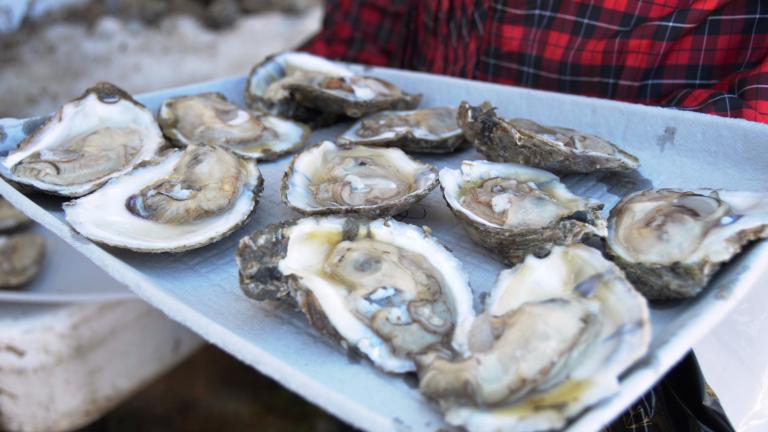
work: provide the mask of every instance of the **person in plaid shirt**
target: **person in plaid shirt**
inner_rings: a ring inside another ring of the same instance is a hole
[[[768,123],[768,1],[756,0],[509,0],[327,0],[323,29],[302,48],[307,51],[329,58],[374,65],[402,68],[521,86],[670,107]],[[688,430],[706,432],[732,432],[733,428],[705,382],[692,352],[660,382],[603,432]]]
[[[548,90],[684,109],[768,123],[768,2],[760,0],[571,0],[506,1],[480,0],[327,0],[323,30],[303,48],[321,56],[366,64],[402,68]]]

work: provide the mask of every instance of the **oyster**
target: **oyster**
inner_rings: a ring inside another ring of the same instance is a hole
[[[341,115],[356,117],[384,110],[416,108],[421,99],[421,95],[413,95],[403,92],[394,85],[381,79],[355,75],[352,71],[337,63],[307,53],[287,52],[270,58],[253,68],[249,77],[246,89],[246,101],[255,109],[304,122],[312,122],[316,125],[332,123]]]
[[[337,142],[341,144],[356,144],[397,147],[408,152],[439,153],[449,153],[468,144],[456,121],[457,112],[456,108],[440,107],[408,111],[386,111],[370,115],[357,122],[351,128],[338,138]]]
[[[31,224],[31,220],[29,218],[14,207],[6,200],[0,196],[0,232],[5,232],[14,230]]]
[[[651,335],[648,306],[644,298],[634,290],[619,268],[602,257],[599,251],[583,245],[555,246],[548,257],[541,259],[530,256],[521,264],[501,273],[487,301],[485,312],[473,322],[469,339],[470,355],[446,359],[439,355],[420,363],[420,391],[439,402],[449,423],[474,431],[529,431],[560,430],[569,419],[618,390],[618,377],[647,352]]]
[[[192,144],[221,145],[239,156],[263,160],[270,160],[303,147],[309,135],[309,130],[306,126],[274,116],[264,115],[255,115],[232,104],[220,93],[203,93],[197,95],[176,97],[166,100],[161,107],[158,117],[158,121],[164,133],[178,145],[183,147]]]
[[[478,107],[471,106],[466,102],[462,102],[459,108],[458,122],[466,136],[487,159],[498,162],[514,162],[536,167],[561,174],[576,173],[588,173],[596,171],[627,171],[635,169],[639,166],[639,161],[636,157],[613,144],[597,136],[579,132],[572,129],[550,126],[543,126],[527,119],[516,119],[506,120],[497,116],[495,109],[487,101]]]
[[[81,97],[66,104],[47,121],[24,140],[0,164],[0,174],[14,182],[30,186],[52,194],[74,197],[83,196],[97,189],[108,180],[126,173],[143,161],[151,159],[165,143],[161,132],[151,112],[121,89],[111,84],[102,82],[88,89]]]
[[[370,217],[390,216],[400,213],[422,199],[438,185],[436,169],[430,165],[415,161],[398,148],[378,148],[361,146],[341,147],[327,140],[294,157],[283,178],[281,190],[283,201],[294,210],[306,215],[341,213],[354,213]]]
[[[263,180],[255,161],[238,158],[221,147],[189,145],[185,150],[170,150],[160,158],[110,182],[98,191],[86,197],[64,204],[66,219],[74,229],[84,236],[96,242],[140,252],[179,252],[204,246],[225,237],[246,222],[255,207],[263,187]]]
[[[749,242],[768,237],[768,193],[709,190],[652,189],[635,193],[622,199],[611,211],[607,241],[607,253],[626,273],[637,289],[650,299],[670,299],[692,297],[699,293],[722,264],[730,260]]]
[[[398,373],[415,370],[413,358],[431,350],[466,352],[466,332],[474,314],[468,278],[459,261],[429,234],[418,227],[388,219],[368,220],[332,216],[307,218],[291,222],[269,226],[241,240],[237,253],[241,288],[246,295],[260,301],[281,299],[293,302],[306,314],[310,324],[348,349],[361,354],[384,371]]]
[[[444,198],[454,214],[463,224],[470,237],[484,247],[499,254],[506,264],[518,263],[528,254],[539,256],[546,255],[553,245],[566,245],[593,236],[606,236],[606,223],[601,215],[602,203],[572,194],[559,180],[557,176],[543,170],[510,163],[497,163],[485,161],[463,161],[460,170],[446,168],[441,170],[439,176]]]
[[[348,77],[327,77],[313,76],[306,80],[296,81],[284,85],[285,89],[293,94],[298,103],[325,113],[340,114],[355,118],[359,118],[369,114],[385,110],[401,110],[417,108],[421,100],[421,95],[415,95],[404,92],[392,83],[379,78],[359,76]]]
[[[40,272],[45,254],[45,241],[42,236],[36,234],[20,233],[22,234],[0,235],[0,289],[16,288],[29,282]]]

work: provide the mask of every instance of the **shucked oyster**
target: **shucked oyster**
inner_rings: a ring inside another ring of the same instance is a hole
[[[6,200],[0,196],[0,232],[5,232],[14,230],[28,225],[32,222],[29,218],[14,207]]]
[[[542,170],[510,163],[496,163],[484,161],[464,161],[459,171],[447,168],[440,170],[440,182],[446,202],[454,214],[463,224],[470,237],[481,245],[499,254],[506,263],[511,264],[521,261],[528,254],[539,256],[546,255],[553,245],[566,245],[593,236],[606,236],[606,224],[601,215],[602,203],[572,194],[559,180],[557,176]]]
[[[301,121],[318,123],[317,116],[323,116],[319,123],[327,123],[339,115],[357,117],[384,110],[416,108],[422,96],[407,94],[388,82],[378,78],[359,76],[340,64],[307,53],[287,52],[270,58],[258,65],[251,71],[246,90],[246,99],[253,108],[276,115],[292,118]]]
[[[441,153],[451,152],[467,144],[466,140],[456,121],[457,112],[456,108],[440,107],[422,109],[411,111],[387,111],[369,115],[358,122],[336,140],[341,144],[355,144],[398,147],[408,152]]]
[[[436,187],[438,183],[436,169],[430,165],[415,161],[398,148],[379,148],[360,146],[340,147],[328,140],[297,155],[291,163],[283,178],[281,190],[283,201],[291,208],[305,215],[341,213],[354,213],[371,217],[389,216],[398,214],[425,197]]]
[[[602,257],[599,251],[579,244],[565,247],[554,247],[548,257],[541,259],[530,256],[521,264],[500,274],[487,302],[485,312],[473,322],[469,339],[470,355],[447,359],[437,356],[420,358],[420,391],[439,402],[449,423],[474,431],[538,431],[559,430],[571,418],[618,390],[618,376],[647,352],[651,334],[647,302],[633,288],[616,266]]]
[[[514,162],[536,167],[561,174],[574,173],[588,173],[596,171],[627,171],[635,169],[640,165],[637,158],[613,144],[599,137],[560,127],[543,126],[526,119],[516,119],[506,120],[497,116],[493,107],[487,101],[478,107],[471,106],[466,102],[462,102],[459,108],[458,121],[466,136],[487,159],[498,162]]]
[[[15,182],[30,186],[46,192],[64,196],[78,197],[89,193],[98,188],[110,179],[126,173],[143,161],[151,159],[165,143],[160,130],[151,112],[121,89],[111,84],[102,82],[88,89],[81,97],[66,104],[39,128],[30,135],[0,163],[0,174]]]
[[[622,267],[633,284],[649,299],[669,299],[691,297],[699,293],[722,264],[730,260],[749,242],[768,237],[768,193],[743,192],[714,190],[699,190],[653,189],[635,193],[622,199],[611,211],[607,241],[608,254]]]
[[[16,288],[30,281],[39,273],[45,254],[45,241],[40,235],[23,233],[0,235],[0,289]],[[0,233],[16,230],[31,224],[31,220],[12,206],[8,201],[0,196]]]
[[[246,102],[254,109],[275,115],[294,119],[304,122],[314,121],[322,112],[312,108],[301,106],[283,86],[293,81],[299,81],[303,78],[312,75],[333,77],[338,76],[352,76],[353,74],[350,70],[343,66],[320,57],[298,52],[287,52],[269,58],[254,67],[251,72],[248,80],[245,94]]]
[[[42,236],[37,234],[21,233],[22,234],[0,235],[0,289],[16,288],[29,282],[39,273],[45,256],[45,241]]]
[[[96,242],[141,252],[178,252],[203,246],[221,239],[243,224],[254,209],[263,186],[263,180],[254,160],[240,159],[221,147],[189,145],[184,151],[176,150],[168,151],[161,160],[140,167],[129,173],[111,181],[97,192],[64,205],[67,220],[79,233]]]
[[[472,297],[467,276],[458,260],[439,243],[420,228],[388,219],[368,220],[333,216],[301,219],[297,221],[269,226],[241,240],[237,253],[241,286],[245,294],[258,300],[292,299],[309,319],[310,324],[348,349],[363,355],[384,371],[397,373],[415,370],[413,358],[431,350],[467,352],[466,333],[473,316]]]
[[[294,151],[302,147],[309,135],[309,130],[306,126],[270,115],[256,115],[231,103],[220,93],[203,93],[197,95],[177,97],[166,100],[161,107],[158,117],[158,121],[164,133],[177,144],[183,147],[192,144],[220,145],[243,157],[264,160],[270,160]]]

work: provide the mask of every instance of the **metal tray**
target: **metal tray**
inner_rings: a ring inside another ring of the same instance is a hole
[[[279,179],[290,159],[285,157],[277,161],[259,164],[266,180],[264,194],[251,223],[219,243],[184,254],[147,255],[100,247],[74,233],[63,220],[62,200],[40,195],[24,195],[0,180],[0,192],[24,212],[60,236],[147,301],[217,345],[321,407],[357,427],[370,430],[435,430],[445,425],[437,408],[419,394],[412,381],[378,372],[370,364],[351,357],[312,330],[302,315],[277,304],[260,304],[246,298],[239,290],[234,251],[239,239],[264,225],[296,216],[278,200]],[[424,92],[423,106],[456,105],[463,99],[475,103],[489,99],[503,115],[527,117],[543,123],[570,127],[607,137],[640,157],[642,166],[638,174],[626,176],[572,176],[565,180],[573,191],[599,198],[610,207],[626,192],[647,187],[710,187],[751,190],[762,190],[768,182],[768,156],[764,149],[768,125],[685,112],[382,68],[366,68],[366,73],[388,79],[410,92]],[[652,307],[653,336],[650,353],[623,376],[619,393],[583,414],[569,425],[567,431],[595,431],[613,419],[656,382],[752,288],[768,267],[768,243],[756,244],[726,267],[699,298]],[[464,262],[476,295],[488,289],[503,266],[469,240],[446,207],[438,189],[405,216],[407,222],[428,226]],[[207,91],[220,91],[237,103],[243,103],[244,77],[239,77],[142,95],[138,99],[155,111],[166,97]],[[0,151],[16,144],[38,121],[0,120]],[[454,155],[419,157],[440,167],[458,166],[461,160],[481,157],[472,149]],[[314,132],[309,143],[339,135],[348,124]]]

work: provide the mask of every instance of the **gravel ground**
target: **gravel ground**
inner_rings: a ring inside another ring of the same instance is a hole
[[[318,6],[302,14],[290,15],[276,12],[246,16],[238,20],[232,28],[215,32],[192,18],[183,16],[169,17],[154,27],[135,22],[126,23],[110,16],[101,17],[91,26],[75,22],[62,22],[24,30],[12,36],[0,38],[0,117],[25,117],[52,112],[63,103],[80,95],[85,88],[100,80],[110,81],[132,93],[136,93],[247,73],[251,67],[269,54],[296,46],[320,29],[322,12]]]

